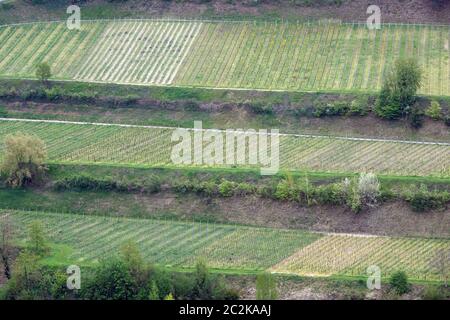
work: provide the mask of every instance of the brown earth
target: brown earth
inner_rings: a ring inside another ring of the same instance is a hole
[[[87,18],[110,18],[117,17],[142,18],[167,16],[192,18],[225,17],[236,19],[258,17],[300,19],[336,19],[348,22],[356,21],[365,22],[368,16],[366,12],[368,6],[374,4],[380,6],[382,22],[425,23],[435,23],[446,24],[450,23],[450,1],[441,0],[344,0],[342,5],[329,5],[317,4],[310,6],[301,5],[302,1],[296,1],[300,5],[295,5],[292,0],[280,0],[276,1],[266,0],[259,1],[247,0],[214,0],[204,3],[197,1],[129,0],[125,2],[116,2],[112,4],[105,0],[78,1],[84,14],[89,11],[94,13],[87,14]],[[29,0],[15,0],[13,8],[0,13],[0,23],[8,23],[24,21],[63,19],[67,17],[65,10],[73,1],[55,1],[48,5],[34,5],[31,11]]]
[[[427,23],[450,23],[450,2],[441,0],[439,5],[434,4],[439,1],[427,0],[349,0],[340,5],[317,5],[309,6],[292,4],[290,0],[274,1],[265,0],[256,5],[250,0],[239,1],[215,0],[205,4],[187,3],[182,3],[175,1],[155,1],[129,0],[128,3],[122,5],[124,9],[132,10],[142,16],[152,15],[186,16],[206,16],[210,15],[219,16],[260,16],[306,19],[319,19],[323,18],[338,19],[345,21],[366,21],[368,15],[366,11],[369,5],[377,5],[381,8],[382,22]],[[102,0],[97,0],[93,2],[99,4]]]
[[[425,288],[425,285],[412,284],[410,292],[400,296],[391,291],[388,284],[382,284],[381,290],[369,290],[365,287],[365,283],[361,283],[356,281],[336,281],[324,278],[301,278],[296,279],[278,278],[277,283],[277,289],[280,300],[418,300],[422,299]],[[227,283],[238,290],[242,300],[254,300],[256,297],[255,278],[242,276],[228,276]],[[443,291],[450,298],[450,288]]]
[[[196,195],[185,195],[181,196],[170,192],[162,192],[151,195],[129,194],[116,194],[106,197],[99,197],[94,193],[83,192],[70,195],[73,209],[95,214],[100,211],[125,216],[133,215],[172,218],[191,220],[206,219],[222,223],[232,223],[280,228],[287,228],[326,232],[353,233],[398,236],[450,237],[450,209],[421,213],[413,212],[409,205],[400,201],[385,203],[376,208],[357,214],[344,207],[324,206],[313,205],[308,207],[296,203],[284,202],[260,198],[255,196],[224,198],[217,197],[207,198]],[[46,192],[41,195],[49,201],[57,200],[59,194]],[[66,192],[66,202],[70,194]]]
[[[271,117],[260,116],[230,103],[227,108],[217,108],[213,110],[203,110],[192,112],[180,108],[161,109],[149,104],[142,105],[138,107],[114,108],[92,105],[74,105],[58,103],[24,102],[0,100],[0,104],[10,113],[9,117],[21,117],[26,118],[32,115],[38,115],[42,118],[72,121],[86,121],[131,124],[150,125],[172,125],[177,122],[183,123],[192,119],[188,124],[192,126],[194,120],[203,119],[208,127],[225,129],[230,128],[258,128],[275,127],[282,128],[283,133],[302,133],[362,137],[438,141],[450,141],[450,127],[446,126],[443,121],[435,121],[425,117],[423,125],[420,129],[413,129],[407,121],[391,121],[383,120],[372,114],[362,117],[357,116],[353,117],[342,116],[317,118],[313,117],[297,117],[287,110],[279,110]]]

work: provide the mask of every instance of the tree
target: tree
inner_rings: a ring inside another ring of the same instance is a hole
[[[30,224],[29,229],[29,250],[35,255],[41,257],[45,256],[49,251],[49,248],[46,242],[46,240],[44,232],[42,225],[39,221],[34,221]]]
[[[36,179],[41,177],[46,170],[44,163],[47,158],[44,142],[36,137],[20,133],[15,134],[17,135],[8,135],[5,139],[5,156],[1,168],[1,172],[7,176],[6,183],[15,188],[30,185]]]
[[[1,238],[0,249],[0,256],[3,266],[4,274],[7,279],[11,279],[11,265],[13,257],[14,252],[14,248],[12,243],[13,237],[13,230],[11,222],[7,215],[1,218],[0,225],[0,234]]]
[[[401,295],[406,293],[410,291],[410,287],[406,273],[402,271],[398,271],[394,273],[393,273],[390,278],[389,283],[391,287],[397,294]]]
[[[149,296],[149,300],[159,300],[160,298],[159,290],[157,286],[155,281],[152,281],[151,283]]]
[[[265,272],[258,275],[256,281],[256,299],[259,300],[276,300],[278,297],[277,286],[275,277],[271,274]]]
[[[136,298],[135,290],[136,286],[135,280],[133,278],[127,264],[122,259],[112,258],[102,262],[98,268],[97,268],[93,277],[82,289],[84,298],[96,300],[130,300]]]
[[[120,250],[122,259],[129,267],[131,272],[134,276],[138,276],[138,274],[143,272],[145,268],[143,259],[136,243],[131,241],[124,243]]]
[[[51,69],[50,65],[48,63],[44,62],[40,63],[36,66],[36,77],[45,84],[49,83],[48,82],[48,79],[52,76]]]
[[[39,258],[31,252],[24,250],[26,251],[21,252],[15,261],[13,267],[13,275],[11,279],[8,283],[8,292],[7,297],[10,299],[31,299],[35,298],[39,295],[38,291],[45,285],[43,282],[43,277],[41,267],[39,263]]]
[[[403,115],[408,114],[415,101],[417,91],[420,87],[421,83],[422,73],[417,61],[411,58],[397,60],[394,67],[387,76],[385,80],[377,101],[377,105],[375,111],[378,116],[389,119],[398,119]]]
[[[202,300],[211,299],[214,293],[214,282],[211,277],[204,261],[198,261],[196,265],[195,278],[195,282],[192,294],[193,298]]]

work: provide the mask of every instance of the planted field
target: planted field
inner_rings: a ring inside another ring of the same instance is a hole
[[[369,266],[374,265],[378,266],[381,270],[382,275],[388,275],[398,270],[403,270],[411,277],[416,279],[433,280],[441,279],[443,274],[439,272],[439,265],[448,266],[448,262],[442,259],[448,259],[450,251],[450,240],[437,239],[392,238],[384,237],[366,237],[347,235],[328,235],[301,249],[296,253],[271,269],[275,272],[281,272],[314,275],[330,275],[334,274],[351,275],[357,275],[364,274]]]
[[[38,220],[42,222],[49,237],[53,242],[65,244],[74,248],[71,258],[77,262],[94,262],[117,253],[122,245],[129,240],[136,242],[140,248],[145,259],[158,264],[177,266],[193,266],[200,257],[206,259],[209,265],[216,268],[265,269],[289,256],[299,248],[318,239],[321,235],[304,232],[270,229],[262,229],[203,223],[183,222],[88,216],[34,212],[3,212],[3,216],[8,214],[20,231],[20,238],[24,239],[26,232],[26,227],[33,221]]]
[[[70,246],[73,250],[66,263],[92,262],[116,254],[123,243],[130,240],[135,241],[140,248],[145,259],[154,263],[182,267],[192,267],[199,258],[206,260],[211,267],[224,269],[229,268],[241,270],[261,270],[268,269],[275,272],[305,275],[345,275],[356,276],[365,275],[368,266],[376,265],[381,268],[382,276],[386,276],[397,270],[405,270],[412,279],[441,280],[439,269],[439,258],[450,250],[450,239],[393,238],[340,235],[328,235],[292,230],[246,227],[216,224],[91,216],[37,212],[3,211],[0,217],[8,216],[19,229],[18,234],[19,239],[25,240],[27,227],[32,221],[38,220],[42,222],[48,235],[52,242]]]
[[[450,95],[450,26],[384,24],[380,30],[368,30],[365,24],[268,22],[245,21],[237,22],[135,20],[105,21],[83,21],[81,30],[68,30],[62,22],[30,24],[0,27],[0,77],[34,77],[34,67],[37,62],[46,61],[52,66],[54,77],[60,79],[136,84],[146,84],[275,90],[316,91],[374,91],[380,89],[384,75],[398,57],[416,56],[425,75],[420,93],[435,95]]]
[[[357,172],[372,171],[376,173],[398,175],[423,175],[450,176],[450,145],[446,143],[428,143],[331,137],[287,135],[280,135],[279,157],[281,170],[299,170],[333,172]],[[174,166],[171,156],[173,146],[178,143],[171,140],[174,128],[84,124],[78,123],[60,123],[49,121],[12,121],[0,120],[0,142],[10,133],[23,132],[38,136],[45,141],[50,161],[62,163],[101,163],[148,166]],[[191,140],[191,155],[200,151]],[[248,167],[256,165],[243,164],[238,167]],[[205,152],[208,143],[203,143],[203,152]],[[245,155],[248,161],[248,147]],[[227,166],[222,163],[215,166]],[[225,144],[223,152],[226,156]],[[0,150],[4,147],[2,142]]]

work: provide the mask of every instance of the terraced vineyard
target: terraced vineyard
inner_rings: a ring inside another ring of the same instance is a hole
[[[132,20],[106,21],[83,21],[81,30],[67,30],[64,22],[42,23],[0,27],[0,77],[34,77],[34,67],[38,62],[46,61],[51,65],[55,79],[107,82],[130,84],[193,86],[203,87],[314,91],[371,91],[378,90],[388,69],[398,57],[415,56],[425,72],[421,93],[435,95],[450,95],[450,53],[449,48],[450,26],[401,25],[389,24],[383,25],[381,30],[368,30],[365,24],[268,22],[245,21],[237,22],[204,21]]]
[[[435,143],[405,142],[385,140],[376,140],[290,135],[280,135],[280,170],[297,170],[343,172],[355,172],[372,171],[378,173],[398,175],[425,175],[450,176],[450,145],[446,143]],[[171,157],[172,149],[175,144],[171,139],[174,128],[131,126],[125,126],[106,124],[101,125],[74,123],[64,123],[37,121],[12,121],[0,120],[0,142],[9,133],[23,132],[35,135],[44,140],[48,149],[49,159],[54,162],[65,163],[102,163],[149,166],[174,166]],[[193,153],[198,151],[191,141]],[[251,165],[240,165],[245,168]],[[1,143],[0,150],[5,147]]]
[[[375,265],[379,267],[383,275],[387,275],[399,270],[403,270],[414,279],[439,279],[440,276],[437,271],[439,258],[448,256],[450,249],[450,240],[435,239],[394,238],[382,237],[369,237],[349,235],[328,235],[301,249],[296,253],[271,269],[275,272],[281,272],[314,275],[331,275],[335,274],[350,275],[357,275],[364,274],[368,266]]]
[[[40,220],[45,226],[46,232],[54,242],[72,246],[74,250],[72,258],[77,262],[94,262],[117,253],[120,247],[128,240],[135,241],[141,249],[144,258],[155,263],[176,266],[194,266],[199,258],[207,259],[209,266],[221,268],[265,269],[295,252],[298,248],[307,245],[320,237],[320,235],[305,232],[257,228],[238,227],[234,226],[203,223],[183,222],[90,216],[36,212],[27,212],[5,211],[0,216],[9,215],[19,229],[19,238],[23,238],[27,231],[26,228],[31,221]]]
[[[192,267],[199,258],[206,260],[211,267],[224,269],[259,270],[268,269],[275,272],[305,275],[365,275],[367,266],[376,265],[382,269],[382,276],[386,276],[397,270],[405,270],[412,279],[438,280],[441,276],[435,264],[439,256],[450,250],[450,239],[423,239],[351,236],[347,235],[325,235],[294,230],[271,229],[202,223],[90,216],[37,212],[7,211],[3,210],[0,215],[1,219],[7,215],[19,229],[18,234],[19,239],[26,239],[26,227],[33,221],[38,220],[42,222],[52,241],[70,246],[73,250],[72,255],[67,258],[75,263],[86,262],[91,263],[117,253],[121,245],[128,240],[135,241],[141,249],[145,259],[154,263],[182,267]]]

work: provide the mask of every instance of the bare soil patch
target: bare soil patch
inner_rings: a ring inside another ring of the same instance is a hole
[[[149,215],[165,212],[171,212],[184,219],[190,219],[202,217],[213,218],[215,221],[281,228],[303,229],[315,231],[326,232],[356,233],[395,236],[423,236],[450,237],[450,210],[421,213],[414,212],[405,202],[390,202],[368,211],[356,214],[343,207],[323,206],[314,206],[306,207],[299,204],[278,201],[256,197],[210,198],[205,198],[195,195],[181,196],[166,192],[148,196],[134,195],[134,201],[144,206]]]

